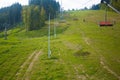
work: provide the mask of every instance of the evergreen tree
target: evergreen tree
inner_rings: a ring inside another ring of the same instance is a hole
[[[28,5],[29,11],[23,10],[23,21],[27,30],[34,30],[39,29],[43,26],[45,25],[45,21],[48,17],[49,13],[51,14],[51,18],[55,18],[53,17],[55,16],[57,11],[59,12],[59,7],[60,7],[58,2],[55,1],[57,0],[29,0],[29,7]]]
[[[40,17],[40,24],[42,27],[45,23],[46,15],[45,17],[46,11],[45,13],[44,7],[41,8]]]
[[[3,25],[5,24],[14,25],[20,22],[21,22],[21,14],[22,8],[21,4],[17,3],[14,4],[9,7],[7,7],[0,9],[0,24]],[[0,26],[0,30],[4,30],[4,26]]]
[[[2,30],[5,28],[2,25],[6,23],[7,24],[13,25],[17,24],[22,21],[24,23],[26,30],[26,31],[39,29],[43,26],[45,25],[45,20],[47,20],[49,16],[49,12],[51,14],[51,18],[55,18],[53,17],[56,16],[56,12],[60,12],[60,7],[59,2],[58,2],[55,0],[29,0],[29,5],[27,6],[22,7],[19,3],[16,3],[9,7],[4,8],[0,9],[0,30]]]
[[[59,2],[56,2],[56,0],[29,0],[29,5],[40,5],[38,6],[42,8],[43,7],[46,13],[45,15],[48,17],[49,15],[50,12],[51,14],[51,18],[54,18],[54,15],[56,15],[56,11],[58,11],[59,13],[60,7]]]
[[[98,5],[94,5],[89,9],[94,10],[99,10],[100,8],[100,4],[96,4]]]

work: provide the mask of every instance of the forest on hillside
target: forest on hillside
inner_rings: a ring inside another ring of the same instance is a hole
[[[26,29],[26,31],[29,31],[39,29],[46,24],[45,23],[45,22],[48,18],[49,14],[51,14],[51,18],[52,20],[55,16],[56,17],[57,14],[60,13],[60,6],[59,2],[58,2],[55,0],[29,0],[29,5],[25,6],[22,6],[22,5],[18,3],[14,3],[14,4],[8,7],[2,8],[0,10],[0,31],[4,30],[5,26],[9,28],[11,28],[15,26],[17,24],[22,23]],[[107,5],[102,2],[105,1],[110,4],[115,8],[120,11],[120,0],[101,0],[101,3],[96,5],[94,5],[90,8],[93,10],[105,9],[106,6]],[[111,11],[113,10],[109,8],[110,12]]]
[[[4,30],[4,27],[7,26],[10,28],[15,26],[15,25],[19,23],[23,23],[26,28],[27,31],[32,30],[40,29],[41,27],[45,25],[45,20],[47,20],[49,15],[50,14],[51,14],[51,18],[54,18],[56,14],[60,12],[60,6],[59,2],[58,2],[55,0],[29,0],[29,5],[27,6],[22,6],[21,4],[17,3],[14,4],[9,7],[1,8],[0,11],[0,31]]]

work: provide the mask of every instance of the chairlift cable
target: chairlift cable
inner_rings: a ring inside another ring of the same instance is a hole
[[[82,6],[87,4],[93,0],[90,0],[88,1],[83,4],[82,5]]]
[[[102,2],[104,3],[113,10],[119,14],[120,14],[120,13],[117,9],[110,5],[112,2],[112,0],[110,4],[109,4],[105,1]]]
[[[49,19],[48,32],[48,57],[49,59],[51,54],[50,45],[50,12],[49,14]]]

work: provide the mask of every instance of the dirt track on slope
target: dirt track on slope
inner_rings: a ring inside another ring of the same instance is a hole
[[[42,52],[41,51],[37,52],[39,51],[34,51],[28,58],[21,66],[20,69],[16,74],[16,80],[30,80],[30,75],[35,62],[37,61],[39,57]],[[25,71],[25,72],[24,73],[24,71]],[[23,74],[24,74],[24,75],[23,76]]]

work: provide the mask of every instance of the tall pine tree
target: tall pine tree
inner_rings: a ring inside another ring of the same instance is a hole
[[[60,6],[58,2],[55,1],[57,0],[29,0],[29,4],[28,9],[23,9],[23,21],[25,25],[27,31],[28,30],[35,30],[39,29],[43,26],[45,25],[45,20],[48,19],[49,12],[51,14],[51,18],[55,18],[53,17],[57,14],[55,13],[60,11],[59,10]]]

